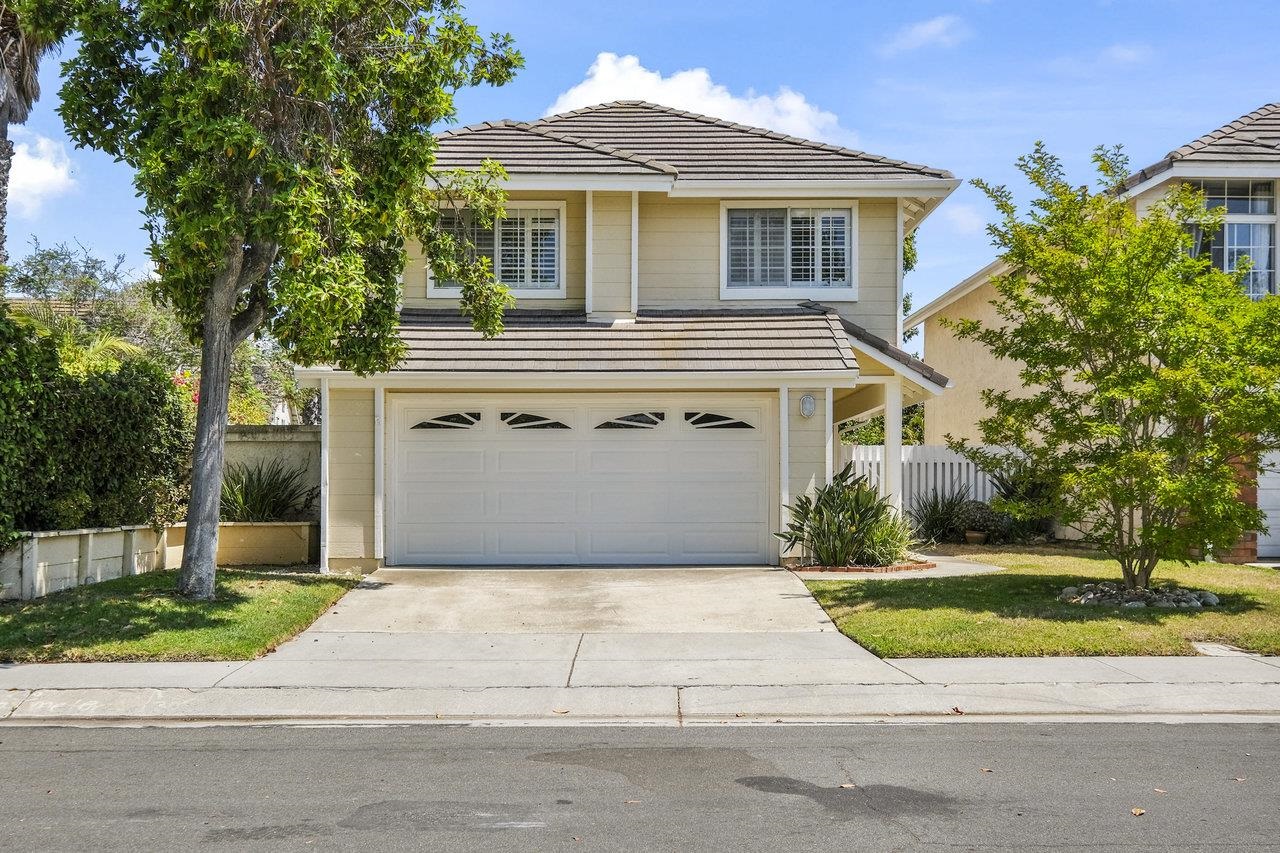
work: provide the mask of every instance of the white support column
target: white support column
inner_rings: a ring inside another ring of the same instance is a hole
[[[329,380],[323,377],[320,381],[320,415],[321,419],[320,432],[321,445],[320,454],[320,573],[328,573],[329,545],[329,468],[330,446],[330,399]]]
[[[882,485],[883,493],[894,507],[901,512],[903,506],[902,491],[902,421],[903,400],[902,381],[896,376],[887,381],[884,386],[885,403],[884,408],[884,451]]]
[[[385,432],[385,389],[377,386],[374,390],[374,517],[374,558],[380,560],[384,559],[385,537]]]
[[[632,191],[631,198],[631,232],[630,285],[631,289],[630,300],[630,309],[633,316],[638,312],[638,268],[639,248],[638,244],[639,238],[639,191]]]
[[[829,485],[833,480],[835,465],[835,451],[838,438],[834,423],[834,388],[827,387],[825,397],[825,482]]]
[[[789,482],[790,477],[789,466],[789,386],[782,386],[779,390],[779,453],[780,501],[780,529],[784,529],[789,521],[786,505],[790,503]]]
[[[585,313],[591,315],[593,308],[593,190],[585,190]]]

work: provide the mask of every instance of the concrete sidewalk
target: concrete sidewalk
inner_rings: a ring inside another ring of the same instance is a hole
[[[768,646],[756,638],[737,650],[736,668],[720,657],[708,682],[692,682],[687,674],[700,663],[654,650],[655,660],[611,670],[609,654],[634,652],[598,638],[581,638],[589,658],[575,657],[574,674],[583,666],[590,674],[573,684],[557,670],[548,678],[537,668],[517,687],[500,657],[512,652],[511,637],[492,637],[492,655],[468,661],[335,662],[324,668],[289,669],[290,660],[221,664],[58,664],[0,668],[0,716],[6,724],[67,723],[206,723],[256,721],[328,723],[370,723],[439,721],[503,724],[611,723],[684,725],[759,722],[842,722],[884,720],[1075,718],[1187,719],[1201,716],[1280,719],[1280,657],[948,659],[882,661],[884,678],[841,668],[859,657],[816,659],[814,668],[781,679],[769,665]],[[538,636],[533,643],[550,654],[557,642]]]
[[[1200,715],[1280,715],[1280,658],[1239,655],[1227,657],[882,660],[839,633],[796,576],[779,568],[457,571],[378,571],[328,610],[307,630],[259,660],[215,663],[104,663],[0,665],[0,720],[7,724],[66,723],[174,724],[255,721],[330,723],[445,721],[500,724],[555,723],[670,724],[956,718],[1082,717],[1132,715],[1163,719]]]

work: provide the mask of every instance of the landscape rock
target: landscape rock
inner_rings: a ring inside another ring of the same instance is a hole
[[[1194,609],[1217,606],[1220,602],[1219,596],[1204,590],[1192,590],[1176,587],[1154,587],[1146,589],[1130,590],[1117,583],[1105,581],[1065,587],[1058,596],[1060,602],[1090,606],[1108,606],[1138,609],[1149,607],[1168,609]]]

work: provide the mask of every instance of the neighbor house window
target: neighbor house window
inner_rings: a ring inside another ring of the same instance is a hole
[[[1212,234],[1197,227],[1193,229],[1193,251],[1197,256],[1207,254],[1214,267],[1232,273],[1241,266],[1247,257],[1251,262],[1244,283],[1247,292],[1255,299],[1277,293],[1275,253],[1276,247],[1275,184],[1269,181],[1225,180],[1209,180],[1193,184],[1204,192],[1207,208],[1225,207],[1225,219],[1222,229]]]
[[[727,288],[852,288],[852,235],[853,212],[850,208],[785,207],[756,206],[728,208],[725,212]]]
[[[509,202],[505,215],[488,227],[482,226],[469,209],[441,211],[439,230],[470,240],[476,255],[489,258],[497,281],[516,291],[556,291],[562,288],[561,273],[562,238],[561,233],[562,210],[554,207],[512,207]],[[434,287],[455,289],[460,286],[457,282],[436,282]]]

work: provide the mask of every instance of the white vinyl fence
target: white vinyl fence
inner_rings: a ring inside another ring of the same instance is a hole
[[[969,460],[945,446],[921,445],[905,445],[902,449],[903,507],[909,510],[918,495],[926,495],[935,490],[944,494],[968,487],[969,497],[988,502],[995,493],[991,479]],[[884,461],[884,448],[879,445],[853,445],[841,444],[838,469],[852,462],[855,474],[867,476],[870,481],[877,484],[881,481]]]

